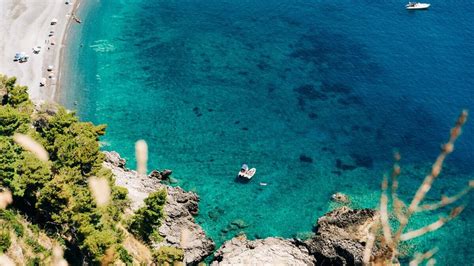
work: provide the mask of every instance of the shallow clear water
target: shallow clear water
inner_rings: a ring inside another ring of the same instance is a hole
[[[310,231],[316,219],[332,208],[329,195],[339,191],[349,194],[355,207],[375,207],[378,201],[381,176],[390,167],[392,150],[399,148],[403,157],[402,197],[410,198],[438,152],[439,144],[446,140],[451,126],[462,108],[474,109],[474,23],[474,3],[433,1],[430,11],[406,12],[403,1],[337,1],[200,1],[196,0],[178,1],[101,0],[89,2],[80,15],[86,23],[78,27],[68,49],[69,72],[64,83],[71,86],[62,92],[61,102],[78,111],[82,119],[108,124],[108,133],[103,139],[104,149],[119,151],[133,166],[134,142],[142,138],[148,142],[150,153],[150,168],[172,168],[180,186],[198,192],[201,198],[199,222],[210,236],[219,244],[235,235],[240,230],[228,230],[229,222],[242,218],[249,226],[243,230],[251,237],[281,236],[288,237]],[[470,240],[473,235],[473,207],[468,207],[458,219],[437,232],[412,243],[420,252],[436,245],[442,248],[436,259],[443,264],[465,264],[474,261]],[[454,194],[473,177],[474,122],[466,126],[455,153],[449,159],[444,173],[429,196],[431,200],[439,198],[441,193]],[[258,169],[252,182],[245,184],[235,182],[235,176],[242,162]],[[433,221],[439,216],[433,214],[417,217],[413,227]]]

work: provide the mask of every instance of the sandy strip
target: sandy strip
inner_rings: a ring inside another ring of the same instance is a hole
[[[75,0],[73,4],[66,5],[64,0],[0,0],[0,73],[10,76],[16,76],[18,83],[29,87],[30,97],[35,100],[53,100],[58,82],[59,65],[60,61],[61,51],[65,44],[65,39],[70,23],[76,24],[71,15],[77,7],[79,0]],[[16,52],[24,52],[30,56],[28,62],[22,63],[13,61]],[[34,54],[32,49],[36,46],[41,46],[41,50],[38,54]],[[46,86],[40,88],[40,82],[43,77],[47,79]],[[54,69],[51,73],[46,70],[48,65],[53,65]],[[55,17],[58,21],[56,25],[51,25],[51,22]],[[50,31],[54,31],[53,37],[49,37]],[[52,74],[52,78],[48,77]]]

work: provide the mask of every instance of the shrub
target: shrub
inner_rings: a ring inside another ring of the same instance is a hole
[[[150,242],[150,236],[156,233],[156,229],[161,225],[161,221],[164,217],[164,213],[163,208],[166,202],[167,191],[163,189],[152,193],[144,200],[145,206],[139,209],[132,218],[129,229],[132,233],[146,242]]]
[[[175,263],[176,262],[182,262],[184,258],[184,251],[181,249],[173,247],[165,246],[161,246],[153,255],[154,261],[159,265],[167,265],[165,264],[171,265]]]
[[[27,88],[15,85],[16,79],[0,75],[0,149],[2,153],[0,157],[0,187],[6,187],[12,191],[15,197],[12,207],[27,212],[51,232],[61,236],[69,246],[80,248],[80,253],[72,256],[84,256],[86,262],[99,262],[106,250],[122,241],[122,236],[116,221],[120,221],[128,202],[126,189],[114,186],[114,179],[110,170],[103,168],[104,155],[100,152],[98,139],[105,133],[105,125],[96,126],[91,123],[81,122],[74,114],[61,107],[44,109],[33,113],[32,104],[28,99]],[[98,207],[94,201],[88,186],[88,178],[92,176],[107,180],[111,190],[111,201],[107,207]],[[48,153],[50,161],[46,162],[40,161],[31,153],[24,150],[13,141],[12,135],[17,132],[25,134],[42,144]],[[19,235],[23,234],[23,226],[10,219],[6,224]],[[29,240],[34,250],[38,251],[42,248]],[[1,213],[2,217],[10,214],[6,211]]]
[[[18,219],[18,215],[14,212],[11,210],[0,210],[0,220],[4,220],[5,223],[4,227],[7,228],[13,229],[13,230],[18,237],[23,237],[25,231],[23,226]]]
[[[28,96],[28,88],[25,86],[15,85],[16,81],[15,77],[8,78],[8,77],[4,75],[0,75],[0,90],[3,94],[3,98],[1,102],[2,106],[7,104],[13,107],[18,107],[21,105],[26,103],[29,104],[31,103]]]
[[[118,255],[119,259],[128,266],[133,265],[133,258],[124,247],[120,245],[121,246],[118,246],[116,250]]]
[[[25,241],[25,243],[31,247],[34,253],[38,254],[39,253],[45,252],[47,251],[45,247],[42,246],[39,242],[34,239],[30,237],[27,237]]]
[[[23,113],[10,106],[0,106],[0,135],[3,136],[11,136],[22,124],[26,124],[29,120],[27,116]]]
[[[4,229],[0,231],[0,253],[2,253],[6,251],[10,246],[11,245],[10,232],[7,230]]]

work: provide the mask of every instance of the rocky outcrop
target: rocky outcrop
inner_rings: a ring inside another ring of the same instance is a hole
[[[296,239],[269,238],[250,241],[243,236],[236,237],[224,243],[215,254],[213,265],[351,265],[362,265],[362,258],[370,226],[380,218],[377,211],[369,209],[353,210],[347,207],[341,207],[329,213],[318,219],[314,236],[310,239],[303,242]],[[166,217],[158,231],[165,240],[153,246],[157,248],[164,245],[182,248],[185,252],[185,262],[190,265],[199,262],[210,254],[214,248],[214,242],[207,237],[201,227],[194,222],[193,216],[198,213],[199,196],[192,192],[187,192],[178,187],[171,187],[160,183],[169,179],[171,171],[154,171],[148,176],[140,176],[134,171],[125,168],[125,162],[116,152],[106,152],[105,166],[111,169],[116,178],[116,184],[127,188],[132,201],[131,206],[132,210],[136,210],[143,205],[143,201],[150,193],[159,189],[166,188],[168,193],[165,209]],[[372,254],[377,257],[390,257],[390,252],[388,248],[375,246]]]
[[[139,176],[137,172],[129,169],[125,168],[125,160],[120,157],[118,153],[114,152],[104,152],[106,156],[104,164],[107,168],[111,169],[116,179],[116,185],[127,188],[131,202],[131,208],[134,212],[143,205],[143,201],[150,193],[163,188],[167,188],[167,199],[165,207],[165,211],[166,217],[158,231],[164,240],[153,245],[157,248],[164,245],[182,248],[184,251],[184,261],[188,264],[198,263],[211,254],[215,246],[214,242],[206,236],[202,228],[194,222],[194,217],[198,212],[198,205],[199,199],[198,195],[192,192],[187,192],[179,187],[171,187],[160,183],[161,177],[167,178],[172,173],[169,170],[161,172],[154,170],[150,176]]]
[[[353,210],[347,207],[342,207],[333,211],[318,219],[316,236],[311,239],[304,242],[310,252],[315,258],[318,265],[362,265],[362,259],[366,241],[368,236],[370,226],[379,219],[379,215],[377,211],[370,209],[365,209]],[[373,255],[381,256],[391,254],[387,248],[380,248],[374,247]]]
[[[215,260],[211,265],[215,266],[222,265],[306,265],[315,265],[315,260],[309,253],[306,247],[300,244],[298,241],[290,239],[274,238],[273,237],[251,241],[247,240],[245,236],[238,236],[223,244],[215,254]]]
[[[343,203],[341,204],[346,204],[350,203],[350,200],[348,196],[347,195],[340,192],[337,192],[331,196],[331,198],[334,202]]]
[[[362,259],[369,228],[378,218],[378,212],[370,209],[353,210],[346,207],[342,207],[333,211],[318,219],[315,236],[304,242],[294,239],[269,238],[251,241],[241,237],[237,237],[225,243],[215,254],[215,260],[212,265],[230,265],[234,264],[245,265],[362,265]],[[389,256],[391,252],[386,248],[382,248],[374,247],[373,254],[379,257]]]

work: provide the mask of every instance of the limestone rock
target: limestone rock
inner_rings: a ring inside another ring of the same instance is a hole
[[[379,219],[379,214],[376,210],[366,209],[353,210],[347,207],[342,207],[333,211],[318,219],[316,235],[312,239],[305,241],[310,253],[317,259],[317,265],[362,265],[362,258],[370,226]],[[386,254],[388,257],[390,253],[386,247],[379,248],[375,247],[372,254]]]
[[[126,159],[121,158],[119,154],[117,152],[111,151],[113,152],[105,152],[106,157],[105,158],[105,162],[115,167],[118,167],[123,169],[124,170],[129,170],[125,168],[126,161],[124,160]]]
[[[345,204],[350,203],[350,201],[349,197],[345,194],[338,192],[331,196],[331,198],[333,201]]]
[[[247,240],[245,236],[238,236],[224,243],[215,253],[215,259],[211,265],[215,266],[224,265],[308,265],[315,265],[315,260],[308,252],[305,246],[299,244],[302,244],[292,239],[272,238],[260,239],[251,241]]]
[[[206,236],[202,228],[195,223],[193,215],[198,214],[198,205],[199,199],[198,195],[192,192],[187,192],[179,187],[173,187],[161,184],[159,179],[154,176],[139,176],[137,172],[129,169],[125,168],[125,160],[121,158],[119,154],[115,152],[104,152],[106,157],[104,165],[112,171],[115,177],[116,185],[127,188],[131,202],[131,209],[135,211],[144,205],[144,200],[148,194],[163,188],[167,188],[167,198],[165,208],[166,217],[158,230],[163,239],[160,243],[154,243],[153,247],[158,248],[165,245],[184,249],[184,259],[185,263],[190,264],[198,263],[211,254],[215,246],[214,242]]]

